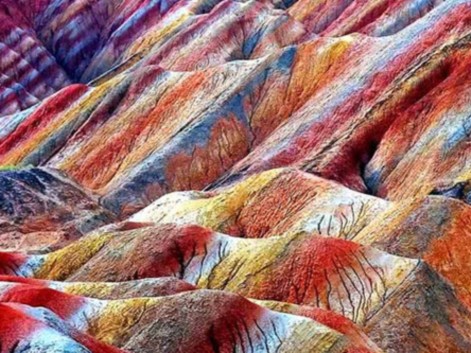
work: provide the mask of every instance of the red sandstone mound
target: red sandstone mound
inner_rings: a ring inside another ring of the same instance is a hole
[[[462,353],[471,352],[471,284],[470,275],[471,167],[469,155],[471,123],[469,66],[471,58],[471,0],[415,0],[0,0],[0,353],[37,352],[294,353]]]

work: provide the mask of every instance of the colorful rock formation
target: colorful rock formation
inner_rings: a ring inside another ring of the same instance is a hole
[[[462,353],[471,352],[471,238],[471,167],[469,153],[471,130],[471,0],[0,0],[0,352],[188,353]]]
[[[97,199],[72,181],[61,174],[54,171],[41,168],[29,168],[18,170],[0,170],[0,242],[3,250],[45,250],[60,247],[98,227],[106,224],[116,219],[114,215],[100,206]]]

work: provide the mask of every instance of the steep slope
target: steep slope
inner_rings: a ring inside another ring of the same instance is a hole
[[[44,353],[48,352],[77,353],[125,353],[121,350],[104,344],[78,331],[68,325],[51,311],[43,308],[36,308],[25,305],[14,303],[0,303],[0,336],[2,343],[2,352],[21,351],[27,353]]]
[[[353,35],[336,38],[329,37],[303,38],[305,30],[302,25],[289,26],[291,18],[270,4],[229,2],[217,4],[207,15],[193,17],[194,24],[171,35],[162,29],[165,43],[155,44],[162,38],[154,33],[156,42],[141,41],[150,50],[127,69],[115,71],[97,81],[96,87],[77,87],[76,99],[59,106],[61,114],[48,113],[57,104],[48,100],[32,112],[8,118],[18,126],[0,146],[0,164],[48,164],[68,173],[83,185],[103,195],[106,206],[126,216],[145,206],[168,191],[204,188],[224,176],[240,177],[263,170],[289,165],[333,179],[359,191],[377,192],[375,167],[368,167],[366,177],[362,172],[383,139],[385,147],[394,129],[403,129],[409,111],[412,116],[427,116],[430,122],[438,119],[432,111],[417,112],[415,107],[428,101],[444,102],[438,93],[448,94],[467,82],[463,77],[469,50],[468,21],[471,12],[467,0],[441,3],[396,34],[379,39],[360,35]],[[454,179],[419,191],[410,180],[403,189],[413,195],[433,192],[466,180],[467,167],[450,155],[448,165],[456,169]],[[230,38],[215,46],[204,46],[207,32]],[[26,139],[19,139],[33,122],[41,126]],[[454,132],[443,127],[444,141],[454,139]],[[70,93],[59,92],[53,100],[70,97]],[[453,147],[455,156],[462,156],[460,144]],[[453,111],[459,108],[457,102],[445,106]],[[176,7],[175,11],[187,11],[189,4]],[[166,71],[174,66],[189,72]],[[441,180],[434,170],[428,179]],[[381,148],[373,162],[383,153]]]
[[[344,0],[327,1],[323,0],[317,1],[310,1],[300,0],[295,3],[289,11],[292,16],[306,26],[310,32],[317,33],[326,36],[339,36],[357,32],[368,34],[374,36],[385,36],[395,34],[423,16],[446,0],[432,0],[428,1],[406,0],[393,1],[383,0],[366,1]]]
[[[272,353],[276,352],[363,353],[460,353],[471,352],[470,181],[470,120],[471,0],[0,0],[0,352],[115,353],[133,352]]]
[[[446,72],[446,79],[426,96],[406,111],[388,130],[371,161],[366,168],[366,179],[370,189],[380,196],[392,199],[399,199],[416,195],[435,194],[444,194],[468,201],[468,186],[469,164],[465,156],[469,153],[468,138],[470,130],[469,116],[470,84],[466,77],[467,70],[471,59],[467,49],[469,44],[465,39],[452,46],[446,46],[442,50],[450,53],[446,60],[434,58],[434,64]],[[412,165],[422,165],[422,172],[418,175],[410,172]],[[394,140],[395,151],[391,151],[391,140]],[[447,101],[453,101],[453,105],[447,105]],[[415,117],[423,117],[416,121]]]
[[[43,168],[32,168],[22,170],[0,171],[0,238],[2,249],[40,250],[43,248],[63,246],[84,234],[115,219],[112,214],[99,206],[97,200],[74,183],[58,173]]]
[[[30,26],[29,18],[23,13],[23,9],[17,1],[3,0],[0,3],[0,51],[2,58],[0,62],[0,116],[14,113],[29,107],[37,103],[41,100],[71,83],[70,79],[58,63],[56,59],[44,46]]]
[[[384,349],[391,345],[400,351],[406,351],[415,345],[410,341],[399,337],[408,335],[407,330],[402,332],[396,319],[397,311],[404,311],[403,318],[409,318],[419,337],[431,337],[420,344],[421,351],[433,352],[463,350],[470,346],[469,328],[468,324],[471,313],[457,298],[448,284],[427,266],[411,259],[399,258],[343,240],[326,237],[316,237],[312,235],[272,237],[268,239],[248,239],[232,238],[195,226],[176,227],[171,225],[145,227],[108,236],[87,236],[75,244],[49,255],[35,255],[21,259],[3,254],[1,263],[4,274],[13,271],[18,275],[78,281],[85,280],[97,282],[128,280],[134,278],[148,278],[172,275],[195,284],[199,287],[235,292],[250,298],[286,302],[331,310],[351,319],[363,327]],[[393,343],[381,338],[385,331],[384,326],[377,324],[377,320],[389,322],[395,331]],[[431,339],[435,335],[439,335],[443,330],[456,332],[456,336],[443,337],[438,343]],[[115,337],[122,337],[123,325],[117,325]],[[9,283],[4,288],[22,288],[26,285]],[[62,286],[67,292],[79,285],[72,284]],[[419,319],[428,324],[419,325],[412,322]],[[77,251],[94,248],[94,252]],[[64,307],[68,310],[74,306],[70,303]],[[53,302],[63,303],[66,299]]]
[[[408,27],[396,35],[373,41],[368,38],[374,51],[363,52],[359,59],[349,55],[350,60],[356,60],[353,65],[344,63],[344,67],[358,66],[365,71],[361,73],[356,70],[347,71],[348,77],[337,78],[335,86],[326,88],[311,102],[316,104],[307,104],[241,162],[235,168],[235,173],[258,171],[286,165],[294,165],[308,171],[317,173],[327,178],[337,180],[348,186],[361,191],[370,191],[362,178],[362,170],[373,154],[376,147],[393,122],[415,103],[423,98],[433,88],[445,80],[444,86],[449,72],[453,72],[454,68],[459,72],[459,61],[454,61],[454,55],[460,59],[468,52],[467,45],[469,39],[466,19],[460,20],[469,8],[468,3],[446,2],[438,8],[445,11],[434,11]],[[428,27],[432,18],[436,21],[435,26]],[[409,183],[402,186],[404,190],[409,188]],[[429,110],[424,110],[425,116],[429,115]],[[423,116],[414,114],[422,120]],[[337,92],[334,99],[332,92]],[[415,44],[408,42],[413,39]],[[456,79],[463,75],[457,74]]]
[[[377,214],[387,209],[388,205],[386,201],[350,190],[335,182],[329,181],[292,168],[273,170],[255,175],[233,186],[210,192],[187,192],[168,194],[134,215],[130,219],[136,222],[147,222],[187,224],[196,223],[217,231],[241,237],[253,238],[268,237],[285,233],[309,232],[327,236],[349,239],[375,218]]]
[[[345,335],[348,339],[348,345],[345,353],[364,353],[383,352],[374,342],[372,342],[360,328],[349,320],[342,316],[333,312],[317,308],[306,306],[302,306],[274,301],[266,301],[254,300],[258,304],[264,306],[273,310],[307,317],[319,322]]]
[[[133,216],[133,220],[142,222],[151,221],[160,223],[173,222],[181,224],[197,223],[218,231],[241,237],[253,238],[270,237],[282,234],[294,235],[306,232],[320,236],[347,239],[363,245],[372,245],[389,253],[410,258],[423,259],[451,283],[465,304],[471,303],[468,292],[471,288],[469,280],[462,273],[468,266],[469,251],[466,245],[470,233],[468,225],[471,213],[471,207],[462,202],[438,196],[433,196],[390,202],[355,192],[335,183],[292,169],[279,169],[256,175],[230,188],[226,188],[217,193],[180,193],[167,195]]]

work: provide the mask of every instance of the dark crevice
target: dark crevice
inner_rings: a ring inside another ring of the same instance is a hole
[[[457,182],[451,186],[445,187],[438,187],[434,189],[430,192],[430,195],[437,195],[455,199],[460,200],[470,205],[471,205],[471,186],[470,181],[465,181],[463,182]]]

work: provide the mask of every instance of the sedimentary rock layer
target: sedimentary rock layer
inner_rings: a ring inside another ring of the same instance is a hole
[[[0,0],[0,352],[115,353],[135,352],[270,353],[465,353],[471,351],[470,242],[471,231],[470,128],[471,0],[415,0]]]

